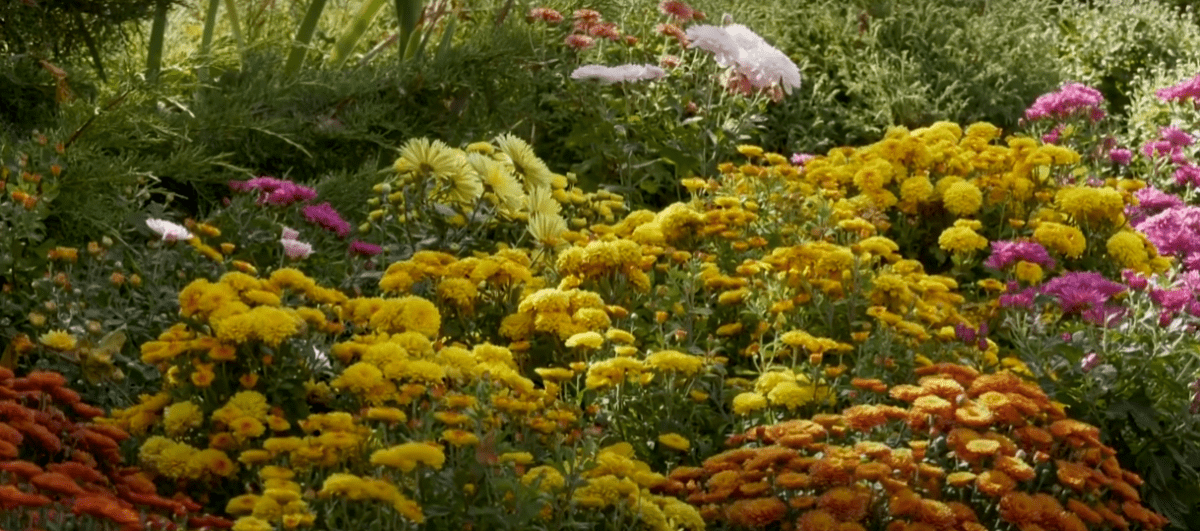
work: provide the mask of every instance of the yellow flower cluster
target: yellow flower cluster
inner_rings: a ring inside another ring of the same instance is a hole
[[[352,501],[376,500],[389,504],[395,511],[405,518],[417,524],[423,523],[425,518],[422,509],[419,504],[402,494],[396,486],[383,479],[362,477],[347,473],[337,472],[327,477],[317,494],[321,498],[337,497]]]
[[[795,373],[790,369],[776,369],[762,372],[754,383],[754,390],[738,394],[734,397],[733,404],[734,412],[739,415],[746,415],[764,409],[769,406],[783,407],[790,410],[820,401],[829,400],[833,398],[829,387],[823,383],[813,384],[807,376]]]
[[[602,331],[608,328],[611,323],[606,304],[599,294],[589,291],[578,289],[545,288],[532,293],[523,298],[516,313],[505,317],[500,326],[500,334],[514,341],[523,341],[531,339],[537,333],[552,334],[565,341],[577,333],[589,331]]]
[[[473,302],[474,294],[463,288],[462,282],[469,282],[472,287],[483,285],[504,288],[518,284],[529,284],[533,279],[530,270],[530,258],[522,250],[506,249],[492,255],[460,259],[448,254],[431,251],[419,251],[409,260],[393,263],[388,267],[379,284],[380,289],[386,293],[410,293],[414,286],[426,280],[438,287],[439,296],[443,291],[452,292],[455,296],[442,298],[460,307],[470,306],[464,303],[468,298]],[[458,285],[456,290],[453,286],[441,287],[446,281],[455,281]]]
[[[668,481],[663,475],[653,472],[647,464],[635,459],[632,446],[627,443],[619,443],[600,450],[595,459],[595,465],[581,474],[586,483],[572,491],[571,500],[580,506],[598,510],[610,507],[620,507],[637,517],[643,526],[654,531],[680,530],[697,531],[705,528],[704,520],[695,508],[673,497],[653,494],[649,490],[664,485]],[[547,482],[545,474],[558,474],[552,469],[546,472],[539,471],[544,486]]]
[[[162,436],[154,436],[147,439],[139,449],[139,460],[143,465],[166,477],[174,479],[200,479],[216,477],[229,477],[237,471],[236,465],[223,451],[213,448],[201,450],[186,444],[177,442]]]
[[[262,495],[244,494],[230,499],[225,508],[226,513],[240,518],[235,522],[234,529],[240,528],[265,531],[274,529],[276,524],[286,529],[311,526],[315,521],[316,515],[303,498],[301,485],[292,480],[295,474],[292,470],[280,467],[266,466],[259,470],[263,491]]]
[[[1106,187],[1086,187],[1076,186],[1059,189],[1055,196],[1056,205],[1058,209],[1069,216],[1079,224],[1086,224],[1090,226],[1103,222],[1115,227],[1122,225],[1124,221],[1123,211],[1125,206],[1125,202],[1120,192],[1114,188]]]
[[[967,254],[985,249],[988,245],[988,240],[976,232],[983,227],[979,221],[959,219],[950,227],[944,230],[939,237],[938,242],[940,248],[949,252]]]
[[[371,464],[386,466],[399,469],[403,472],[412,472],[420,463],[438,470],[442,467],[446,459],[440,445],[435,443],[410,442],[373,452],[370,457]]]
[[[574,246],[559,252],[557,260],[557,271],[563,275],[574,275],[582,281],[591,280],[613,276],[621,276],[640,291],[648,292],[650,288],[650,279],[643,270],[655,262],[656,257],[651,255],[646,257],[650,261],[644,260],[642,246],[635,241],[626,239],[615,239],[609,241],[597,240],[582,246]]]

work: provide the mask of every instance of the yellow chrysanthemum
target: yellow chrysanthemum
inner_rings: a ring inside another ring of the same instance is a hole
[[[961,181],[951,184],[945,191],[942,197],[943,203],[947,211],[958,216],[968,216],[977,212],[982,205],[983,196],[979,188],[967,181]]]
[[[692,376],[701,370],[705,364],[704,358],[686,354],[673,350],[665,350],[657,352],[646,357],[645,364],[654,369],[665,372],[677,372],[686,376]]]
[[[603,344],[605,340],[603,336],[597,332],[591,331],[586,332],[581,332],[573,335],[566,340],[565,346],[569,348],[581,347],[593,350],[600,348]]]
[[[43,334],[39,338],[39,342],[52,349],[60,351],[66,351],[74,349],[77,345],[77,340],[70,334],[63,330],[53,330]]]
[[[1142,237],[1132,231],[1120,231],[1109,238],[1106,243],[1106,249],[1110,258],[1122,267],[1137,270],[1142,269],[1150,258]]]
[[[404,472],[411,472],[419,463],[439,470],[445,462],[445,456],[440,445],[421,442],[411,442],[376,451],[369,457],[372,464],[397,468]]]
[[[180,435],[190,429],[196,428],[200,426],[204,418],[202,409],[196,404],[189,401],[184,401],[173,404],[164,410],[164,423],[166,431],[169,435],[176,436]]]
[[[988,243],[987,239],[967,227],[959,226],[953,226],[944,230],[939,237],[938,242],[940,248],[946,251],[954,253],[968,253],[978,251],[987,247]]]
[[[659,435],[657,439],[659,443],[668,448],[682,452],[686,452],[690,447],[690,441],[681,435],[676,433],[667,433]]]
[[[523,177],[527,191],[536,187],[550,187],[553,178],[553,174],[542,160],[536,156],[531,146],[522,139],[511,134],[505,134],[496,138],[496,144],[501,152],[510,159],[515,173]]]
[[[1073,226],[1047,221],[1042,221],[1035,230],[1033,236],[1036,241],[1049,249],[1069,258],[1079,258],[1086,249],[1086,239],[1081,230]]]
[[[739,415],[746,415],[759,410],[766,408],[768,404],[767,398],[762,394],[755,392],[745,392],[737,395],[733,401],[733,411]]]

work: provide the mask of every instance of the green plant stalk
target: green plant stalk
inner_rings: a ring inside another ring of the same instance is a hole
[[[337,68],[343,66],[375,17],[380,9],[385,5],[386,0],[370,0],[363,3],[345,33],[338,39],[331,53],[329,62],[332,67]]]
[[[297,74],[307,54],[311,40],[327,0],[312,0],[306,13],[299,27],[284,68],[284,76],[290,78]]]
[[[162,56],[169,3],[165,0],[161,0],[157,3],[151,30],[150,39],[148,49],[146,79],[153,82],[157,77],[161,69]]]
[[[424,7],[422,0],[395,0],[395,4],[399,23],[399,56],[401,61],[405,60],[408,47],[411,39]]]
[[[74,20],[79,27],[80,32],[91,57],[95,69],[99,78],[102,82],[107,82],[107,78],[104,69],[100,54],[94,39],[88,29],[79,11],[73,12]]]
[[[238,44],[239,50],[244,58],[245,48],[245,41],[240,26],[240,20],[235,0],[225,0],[226,7],[231,27],[231,31]]]
[[[202,57],[207,57],[211,44],[216,23],[220,0],[209,0],[209,4],[206,12],[205,23],[202,35],[202,40],[200,48],[200,53]],[[208,79],[208,68],[206,64],[199,69],[198,76],[203,81]]]

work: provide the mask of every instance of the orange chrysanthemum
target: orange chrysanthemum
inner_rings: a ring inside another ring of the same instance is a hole
[[[1013,491],[1017,483],[1006,474],[997,470],[988,470],[978,475],[976,482],[979,491],[994,497],[1000,497],[1007,493]]]
[[[844,486],[840,486],[827,491],[818,499],[817,506],[843,522],[858,522],[866,516],[871,500],[871,492],[864,487],[859,486],[854,488]]]
[[[30,483],[42,490],[53,492],[69,496],[78,496],[85,492],[73,479],[61,473],[55,472],[46,472],[30,479]]]
[[[729,505],[724,513],[728,522],[736,526],[755,528],[762,528],[772,523],[780,521],[787,512],[788,508],[786,503],[775,497],[767,497],[752,499],[738,500]]]

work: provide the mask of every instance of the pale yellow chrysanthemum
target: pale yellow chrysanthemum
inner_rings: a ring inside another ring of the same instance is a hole
[[[535,241],[543,245],[555,245],[560,241],[560,237],[567,231],[567,222],[563,217],[556,213],[554,214],[548,214],[530,215],[529,220],[528,231]]]
[[[538,187],[544,187],[549,188],[552,182],[553,174],[542,160],[536,156],[531,146],[522,139],[511,134],[505,134],[496,138],[496,144],[501,152],[505,154],[511,161],[516,173],[524,178],[525,188],[529,190]]]
[[[394,163],[394,168],[397,173],[411,180],[419,180],[431,178],[448,183],[457,174],[462,172],[463,160],[460,155],[444,143],[438,140],[431,141],[426,138],[410,139],[402,148],[400,156]]]

